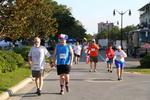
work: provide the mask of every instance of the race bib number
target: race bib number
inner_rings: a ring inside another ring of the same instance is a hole
[[[66,54],[60,54],[60,59],[65,59],[66,58]]]
[[[39,65],[39,62],[38,61],[34,61],[33,64],[34,65]]]
[[[92,48],[91,51],[95,51],[95,48]]]

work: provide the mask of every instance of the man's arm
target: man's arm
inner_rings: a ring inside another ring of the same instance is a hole
[[[107,50],[106,48],[105,53],[106,58],[108,58]]]
[[[127,58],[127,54],[123,51],[122,51],[124,59],[126,56]]]
[[[30,66],[30,69],[32,64],[32,60],[31,56],[28,56],[28,62]]]
[[[32,53],[31,55],[32,50],[31,48],[28,54],[28,62],[31,68],[32,62]]]
[[[53,67],[54,66],[53,55],[51,55],[47,49],[46,47],[45,49],[45,54],[48,59],[49,57],[49,61],[50,67]]]
[[[70,53],[71,57],[70,66],[74,65],[73,64],[74,53],[72,48],[70,46]]]
[[[100,48],[96,43],[95,46],[97,49],[101,49]]]
[[[50,61],[50,66],[53,67],[55,66],[56,56],[56,47],[53,53],[52,57]]]

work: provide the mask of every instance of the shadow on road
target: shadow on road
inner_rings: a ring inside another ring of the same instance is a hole
[[[24,97],[37,97],[39,96],[35,93],[22,93],[20,94],[14,94],[10,97],[15,97],[19,96]],[[47,94],[60,95],[60,93],[55,93],[45,92],[40,93],[43,94],[41,95]]]
[[[86,79],[76,78],[77,79],[74,78],[69,80],[74,81],[101,81],[99,82],[106,81],[104,82],[109,81],[115,81],[117,80],[113,80],[109,78],[100,78],[88,79],[90,78]],[[44,81],[59,81],[59,79],[44,79]]]

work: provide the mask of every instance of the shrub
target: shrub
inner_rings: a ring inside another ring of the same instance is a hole
[[[13,49],[14,52],[18,54],[22,54],[21,55],[24,59],[26,62],[28,59],[28,53],[30,49],[30,47],[29,46],[25,46],[21,48],[19,48],[17,47]]]
[[[6,72],[10,72],[18,68],[18,66],[19,66],[24,63],[24,62],[23,58],[19,55],[11,51],[0,51],[0,72],[5,73]]]
[[[1,51],[0,54],[3,58],[4,60],[5,58],[5,63],[6,61],[4,68],[5,66],[5,71],[9,71],[10,72],[16,69],[17,68],[17,64],[15,59],[13,59],[11,55],[7,54],[9,52],[5,51]]]
[[[2,56],[0,56],[0,72],[5,73],[6,72],[6,68],[5,65],[6,67],[6,62]]]
[[[10,51],[12,52],[8,51],[7,54],[8,54],[13,58],[14,58],[15,61],[19,67],[23,65],[21,64],[24,64],[24,58],[19,54],[14,53],[16,52]]]
[[[144,68],[150,68],[150,53],[146,55],[140,60],[140,62],[141,66],[139,67]]]

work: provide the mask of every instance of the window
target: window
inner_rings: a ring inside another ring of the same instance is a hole
[[[146,32],[140,32],[139,37],[142,43],[143,42],[150,42],[150,33],[149,31],[146,37]]]

